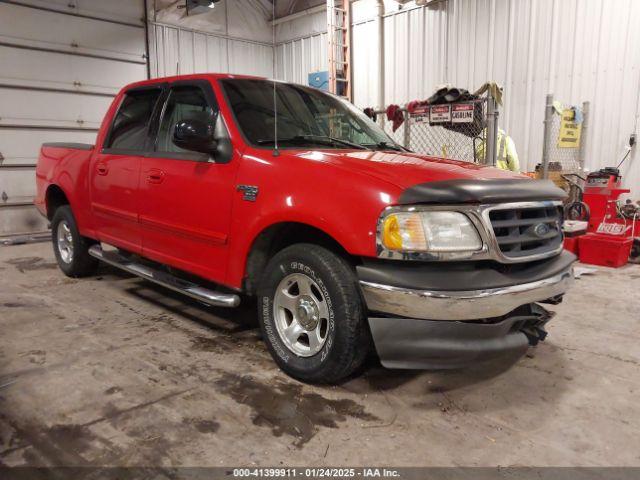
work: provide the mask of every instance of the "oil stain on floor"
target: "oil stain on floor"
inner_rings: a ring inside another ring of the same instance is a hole
[[[221,378],[215,382],[221,393],[229,396],[239,403],[249,406],[253,411],[253,424],[259,426],[268,426],[275,436],[289,435],[294,438],[294,446],[300,448],[310,440],[318,432],[320,427],[337,428],[339,423],[345,422],[349,417],[366,421],[376,421],[380,418],[367,412],[363,406],[349,399],[328,399],[317,393],[303,391],[302,385],[286,382],[278,379],[266,384],[250,376],[242,376],[224,372]]]
[[[14,266],[20,272],[40,270],[53,269],[57,268],[57,264],[54,262],[48,262],[44,259],[40,257],[24,257],[14,258],[6,261],[6,263]]]

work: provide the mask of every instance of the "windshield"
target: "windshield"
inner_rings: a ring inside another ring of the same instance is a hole
[[[337,97],[315,89],[292,84],[275,82],[278,118],[277,123],[278,146],[287,147],[321,146],[325,148],[360,148],[401,150],[402,149],[365,115],[350,103]],[[274,81],[247,79],[222,80],[222,84],[238,124],[247,139],[251,144],[259,146],[274,146],[275,142],[274,85]]]

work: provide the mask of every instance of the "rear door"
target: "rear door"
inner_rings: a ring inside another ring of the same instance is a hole
[[[157,133],[153,152],[142,160],[140,184],[140,221],[143,238],[143,256],[176,267],[218,282],[223,282],[226,274],[228,242],[232,203],[238,160],[230,147],[228,132],[219,111],[215,95],[210,83],[204,80],[172,82],[157,122]],[[175,126],[179,121],[194,118],[215,122],[216,138],[228,147],[223,150],[229,154],[217,156],[187,151],[176,146],[172,140]]]
[[[136,253],[141,253],[142,237],[139,222],[139,210],[140,200],[138,188],[142,158],[151,147],[149,136],[149,128],[154,111],[161,103],[164,86],[160,84],[147,87],[135,88],[125,92],[102,148],[92,159],[90,175],[91,206],[99,240]]]

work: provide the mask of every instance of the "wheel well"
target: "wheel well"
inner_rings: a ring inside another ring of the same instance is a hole
[[[333,252],[346,259],[353,264],[357,264],[357,258],[351,255],[331,236],[319,229],[306,224],[291,222],[286,222],[273,225],[262,231],[254,241],[248,257],[245,269],[244,288],[245,292],[251,295],[255,294],[259,280],[269,260],[279,251],[291,245],[298,243],[309,243],[319,245]]]
[[[51,185],[47,190],[45,199],[46,203],[47,213],[47,218],[51,221],[55,212],[60,206],[67,205],[70,203],[62,189],[56,185]]]

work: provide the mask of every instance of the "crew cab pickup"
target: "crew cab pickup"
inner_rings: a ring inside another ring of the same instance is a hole
[[[558,303],[572,280],[573,255],[563,250],[561,201],[565,193],[551,183],[481,165],[415,154],[398,145],[358,109],[337,96],[303,86],[246,76],[203,74],[150,80],[126,86],[115,98],[102,123],[95,144],[43,144],[37,167],[37,207],[51,221],[53,249],[62,272],[73,277],[92,275],[100,260],[213,306],[232,307],[254,298],[264,339],[275,361],[289,375],[307,382],[336,382],[358,371],[370,353],[375,352],[384,366],[392,368],[456,368],[505,354],[520,352],[547,336],[544,326],[551,316],[539,303]]]

